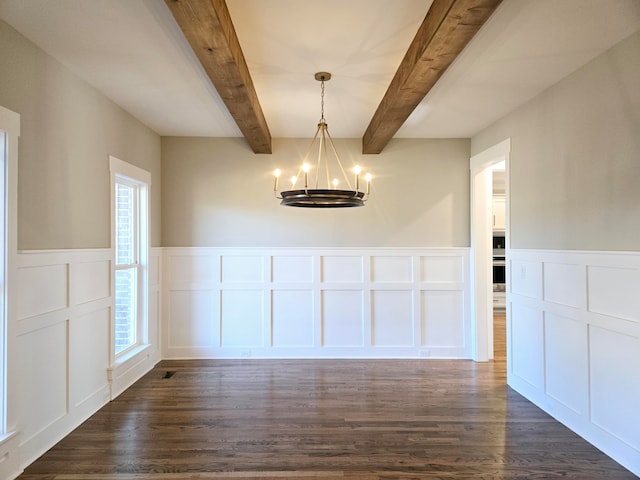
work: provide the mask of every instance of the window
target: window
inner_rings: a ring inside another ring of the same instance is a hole
[[[114,263],[113,290],[114,294],[113,333],[113,351],[116,358],[120,357],[147,343],[147,264],[149,247],[148,242],[148,193],[150,174],[143,170],[111,157],[113,209],[112,233],[114,252]]]
[[[17,368],[15,340],[16,336],[15,305],[13,301],[15,297],[17,246],[17,184],[18,140],[20,133],[20,115],[0,106],[0,445],[10,434],[10,430],[16,429],[16,409],[9,399],[9,392],[16,389]]]

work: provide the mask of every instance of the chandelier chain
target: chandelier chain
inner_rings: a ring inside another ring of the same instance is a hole
[[[320,122],[322,123],[326,123],[324,116],[324,98],[325,82],[323,79],[321,82],[321,115]]]

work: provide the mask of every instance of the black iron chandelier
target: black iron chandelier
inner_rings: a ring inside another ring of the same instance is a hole
[[[315,135],[304,158],[303,163],[295,176],[291,177],[291,188],[278,193],[279,178],[281,174],[280,168],[275,170],[274,189],[274,195],[281,200],[281,205],[297,207],[324,208],[349,207],[356,207],[363,206],[369,197],[372,177],[368,172],[365,176],[365,190],[360,190],[360,183],[361,169],[357,164],[353,169],[354,186],[352,185],[339,157],[328,129],[328,126],[324,117],[324,92],[325,82],[331,78],[331,74],[327,72],[319,72],[315,74],[315,79],[321,82],[321,115]],[[346,186],[346,190],[339,188],[339,179],[331,176],[329,148],[334,158],[333,166],[339,170]],[[309,162],[309,157],[317,140],[318,142],[318,152],[315,173],[312,173],[312,167]],[[296,188],[298,183],[302,184],[304,188]]]

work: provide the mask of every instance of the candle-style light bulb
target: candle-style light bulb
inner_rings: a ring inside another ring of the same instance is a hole
[[[334,189],[337,189],[338,183],[338,179],[336,178],[334,178],[332,182]]]
[[[366,186],[366,194],[369,195],[370,193],[370,185],[372,177],[373,176],[369,173],[367,173],[365,177],[367,183]]]
[[[292,176],[291,178],[291,182],[292,188],[295,187],[296,181],[297,183],[297,178],[296,176]]]
[[[308,173],[310,169],[310,165],[308,163],[304,163],[303,165],[304,177],[304,188],[307,189],[308,187]]]
[[[355,172],[355,190],[358,191],[359,189],[359,175],[361,171],[361,169],[359,165],[356,165],[353,169],[354,174]]]
[[[278,180],[281,173],[281,171],[280,169],[276,169],[274,172],[274,192],[277,191],[278,187]]]

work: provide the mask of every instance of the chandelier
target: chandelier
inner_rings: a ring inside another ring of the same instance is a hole
[[[279,178],[281,174],[281,169],[274,170],[274,194],[277,199],[281,199],[281,205],[297,207],[324,208],[349,207],[356,207],[363,206],[369,196],[371,184],[371,176],[368,172],[364,177],[365,183],[365,189],[361,191],[361,169],[357,164],[353,169],[353,185],[341,162],[330,134],[324,115],[324,94],[325,82],[331,79],[331,74],[327,72],[319,72],[314,75],[316,80],[321,82],[321,114],[317,129],[301,166],[295,176],[291,177],[290,189],[278,192]],[[330,163],[340,174],[346,188],[342,189],[339,179],[331,175]],[[314,170],[309,161],[316,140],[318,144]],[[333,162],[331,162],[329,152],[333,154]],[[303,188],[296,187],[299,183]]]

